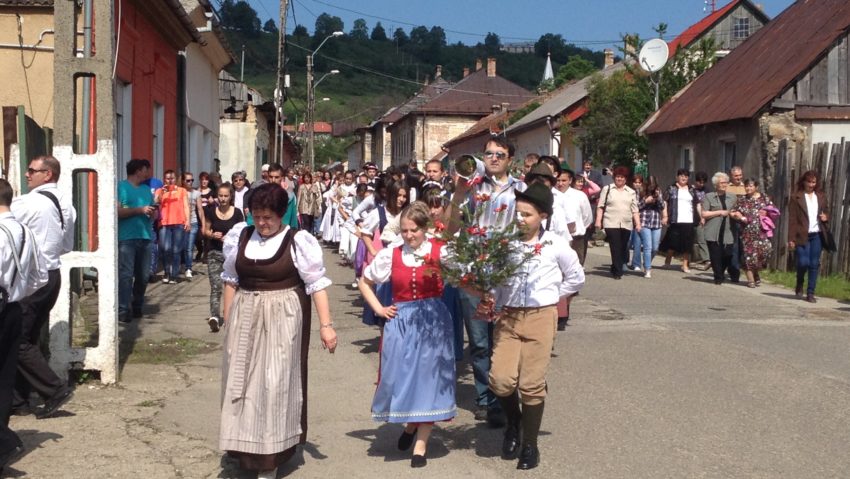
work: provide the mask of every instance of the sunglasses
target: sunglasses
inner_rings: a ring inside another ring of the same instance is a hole
[[[184,182],[190,182],[188,183],[194,182],[194,179],[190,179],[192,178],[188,179],[184,179]]]
[[[45,172],[49,170],[47,169],[41,169],[27,168],[26,173],[30,175],[33,175],[38,172]]]
[[[485,151],[484,153],[484,157],[487,158],[494,157],[494,155],[497,159],[502,160],[506,158],[507,154],[503,152],[499,152]]]

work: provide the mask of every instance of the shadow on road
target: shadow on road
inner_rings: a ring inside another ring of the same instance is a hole
[[[41,448],[43,444],[49,441],[57,441],[65,436],[51,432],[42,432],[34,430],[20,430],[16,433],[21,437],[24,442],[24,452],[15,462],[19,461],[29,454],[37,449]],[[16,469],[10,466],[7,466],[2,469],[2,477],[7,477],[11,478],[24,477],[28,476],[27,472]]]

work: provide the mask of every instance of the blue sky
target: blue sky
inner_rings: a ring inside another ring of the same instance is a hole
[[[462,42],[468,44],[482,42],[487,32],[496,32],[501,38],[503,43],[535,41],[544,33],[560,33],[568,42],[595,50],[599,50],[619,44],[620,34],[636,32],[646,39],[655,35],[651,28],[661,22],[668,23],[668,34],[671,38],[708,14],[703,0],[512,0],[289,0],[295,10],[295,18],[311,32],[317,16],[324,12],[341,17],[348,33],[355,18],[364,18],[371,29],[379,20],[389,34],[399,26],[410,32],[411,25],[440,26],[445,29],[449,43]],[[264,23],[269,18],[278,19],[279,4],[278,0],[248,0]],[[755,0],[771,18],[792,4],[794,0]],[[287,29],[290,33],[295,26],[290,12],[287,22]],[[717,0],[717,9],[727,4],[728,0]]]

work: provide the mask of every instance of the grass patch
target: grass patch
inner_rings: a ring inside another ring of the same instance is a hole
[[[135,405],[138,407],[162,407],[162,401],[160,400],[145,400]]]
[[[819,276],[817,281],[816,296],[833,298],[839,300],[850,301],[850,281],[841,274],[834,274],[827,276]],[[776,284],[792,289],[796,287],[796,272],[768,271],[762,271],[760,274],[761,278]]]
[[[176,364],[183,363],[195,356],[213,351],[216,347],[216,344],[190,338],[173,338],[157,342],[138,340],[133,344],[122,343],[122,354],[128,354],[126,362],[148,364]]]

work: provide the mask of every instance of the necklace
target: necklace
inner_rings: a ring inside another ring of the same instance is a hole
[[[278,231],[270,235],[266,236],[264,236],[258,232],[257,233],[260,239],[259,242],[260,246],[265,246],[266,242],[270,239],[276,236],[282,232],[284,228],[281,227]]]

